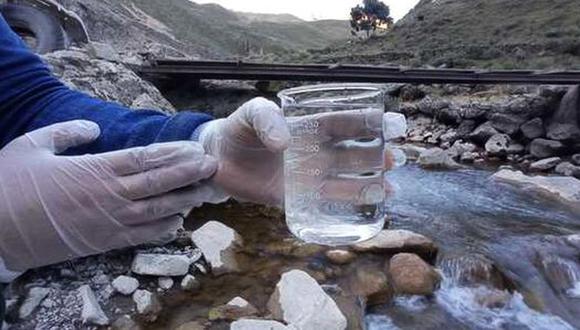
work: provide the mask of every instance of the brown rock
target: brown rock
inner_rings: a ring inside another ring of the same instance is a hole
[[[356,257],[356,256],[357,255],[350,251],[337,249],[335,250],[330,250],[326,252],[326,257],[333,263],[338,265],[342,265],[351,263]]]
[[[401,253],[396,255],[390,260],[389,271],[392,279],[395,292],[399,294],[418,295],[431,295],[437,287],[441,279],[439,274],[435,271],[433,267],[428,264],[415,254],[405,253]]]
[[[357,296],[366,298],[368,305],[374,305],[388,303],[390,296],[390,287],[389,289],[387,274],[378,267],[374,267],[371,265],[366,266],[361,266],[357,267],[351,279],[351,290]]]
[[[434,260],[437,253],[437,248],[432,240],[422,235],[406,230],[383,230],[374,238],[368,241],[357,244],[353,247],[356,251],[365,252],[379,252],[395,254],[396,253],[406,252],[415,253],[420,255],[427,260]]]

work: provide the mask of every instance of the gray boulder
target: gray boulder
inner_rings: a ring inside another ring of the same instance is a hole
[[[545,136],[545,132],[543,120],[540,118],[535,118],[523,124],[520,129],[521,129],[522,133],[527,139],[531,140]]]
[[[572,163],[575,165],[576,165],[580,166],[580,154],[576,154],[574,155],[573,155],[571,159],[572,159]]]
[[[510,135],[513,135],[519,131],[520,127],[525,121],[522,117],[514,115],[507,114],[501,113],[496,113],[490,116],[490,120],[492,127],[493,127],[500,132]]]
[[[561,159],[560,157],[553,157],[551,158],[543,159],[533,163],[530,166],[530,171],[539,171],[537,172],[546,171],[554,168],[563,161]]]
[[[142,79],[124,65],[93,58],[85,49],[70,49],[47,54],[44,59],[52,69],[53,73],[71,88],[77,90],[106,101],[117,102],[128,107],[135,105],[137,109],[145,106],[153,110],[157,110],[169,113],[174,113],[175,109],[162,95],[159,90],[150,83]]]
[[[492,176],[493,179],[515,185],[519,187],[524,188],[523,191],[535,192],[548,198],[556,200],[577,208],[580,208],[580,180],[570,177],[557,177],[535,176],[528,176],[519,171],[501,170]]]
[[[530,153],[534,156],[541,159],[556,156],[560,154],[564,151],[565,147],[561,142],[552,140],[542,139],[534,139],[530,145]]]
[[[497,156],[506,155],[511,144],[511,139],[509,135],[505,134],[497,134],[493,136],[486,142],[485,147],[486,152],[490,155]]]
[[[418,164],[422,167],[426,169],[434,169],[439,170],[452,169],[456,169],[461,168],[461,165],[456,162],[453,158],[453,154],[451,152],[438,148],[433,148],[423,151],[420,156],[419,155]]]
[[[580,177],[580,166],[577,166],[569,162],[563,162],[558,165],[557,165],[555,169],[555,173],[565,176],[567,176]]]
[[[486,122],[479,126],[469,135],[469,139],[481,145],[484,145],[488,140],[490,138],[495,135],[499,133],[499,131],[492,126],[491,122]]]
[[[580,111],[580,86],[575,86],[568,91],[562,100],[559,107],[550,120],[547,131],[547,137],[550,139],[559,141],[570,140],[576,140],[580,139],[580,132],[578,111]]]

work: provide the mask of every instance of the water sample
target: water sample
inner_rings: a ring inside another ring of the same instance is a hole
[[[333,246],[354,244],[374,237],[384,227],[385,208],[383,116],[384,112],[384,94],[380,86],[364,84],[321,85],[297,88],[284,91],[279,94],[292,137],[291,147],[284,154],[285,180],[285,198],[286,220],[290,230],[297,237],[307,242]]]

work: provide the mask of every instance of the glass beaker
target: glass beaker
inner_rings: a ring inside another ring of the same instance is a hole
[[[330,84],[302,87],[281,91],[279,95],[292,137],[291,145],[284,155],[285,185],[285,206],[287,226],[294,235],[306,242],[334,246],[352,244],[370,239],[381,231],[385,223],[384,148],[383,128],[384,102],[384,92],[382,86],[370,84]]]

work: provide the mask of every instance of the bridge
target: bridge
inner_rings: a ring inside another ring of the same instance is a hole
[[[391,66],[324,64],[274,64],[227,61],[192,61],[186,60],[152,59],[147,64],[133,67],[135,71],[145,79],[154,81],[169,80],[174,82],[206,79],[217,80],[295,81],[314,82],[350,82],[383,83],[442,84],[502,84],[575,85],[580,84],[580,70],[564,71],[518,70],[438,69],[422,69]]]

